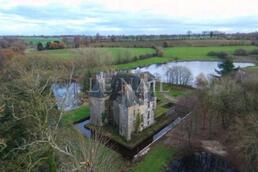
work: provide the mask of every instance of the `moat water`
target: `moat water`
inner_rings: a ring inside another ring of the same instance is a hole
[[[182,66],[188,68],[192,74],[193,78],[192,83],[191,81],[190,85],[194,86],[195,80],[196,82],[196,77],[202,73],[206,76],[207,80],[208,79],[213,75],[218,75],[215,70],[218,70],[218,65],[222,62],[216,61],[185,61],[183,62],[171,62],[164,64],[154,64],[146,67],[138,68],[131,71],[134,72],[149,72],[155,76],[158,76],[161,81],[167,83],[168,81],[168,79],[166,74],[169,68],[171,68],[177,66]],[[237,67],[243,68],[251,66],[255,66],[255,64],[253,63],[234,63],[234,66]]]
[[[190,113],[182,117],[178,117],[173,121],[169,124],[165,126],[148,138],[132,149],[130,149],[116,142],[117,141],[110,140],[110,145],[106,145],[108,146],[124,156],[125,158],[132,159],[136,158],[146,150],[149,146],[157,141],[161,138],[167,133],[171,130],[176,127],[177,123],[178,124],[188,116],[190,115]],[[79,122],[74,124],[74,128],[76,129],[86,137],[89,138],[93,137],[92,136],[92,132],[90,129],[86,128],[85,129],[85,125],[89,124],[91,120],[87,119],[83,121],[81,121]]]
[[[73,82],[69,84],[53,84],[51,88],[56,99],[57,105],[59,110],[63,109],[61,110],[67,111],[75,109],[79,107],[81,102],[80,103],[79,93],[80,93],[82,89],[81,85],[75,82]]]
[[[237,172],[228,162],[217,156],[213,154],[205,152],[196,152],[189,155],[185,156],[180,159],[174,160],[169,164],[166,170],[166,172]]]

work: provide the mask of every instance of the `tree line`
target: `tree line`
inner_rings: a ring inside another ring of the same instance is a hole
[[[43,43],[39,42],[37,45],[37,49],[38,51],[49,50],[60,49],[64,49],[65,47],[65,46],[64,42],[58,41],[54,41],[50,42],[47,42],[45,46],[44,47]]]
[[[235,71],[233,67],[231,71],[227,71],[228,67],[221,67],[223,72],[219,72],[224,76],[222,77],[213,79],[209,84],[204,75],[199,75],[196,82],[197,90],[192,95],[183,98],[177,103],[190,108],[193,112],[191,117],[185,123],[182,128],[185,133],[187,144],[191,149],[193,149],[199,146],[193,140],[199,139],[208,140],[218,140],[227,148],[226,150],[230,153],[226,156],[234,165],[238,167],[240,171],[247,172],[256,172],[258,169],[258,112],[258,74],[253,72]]]

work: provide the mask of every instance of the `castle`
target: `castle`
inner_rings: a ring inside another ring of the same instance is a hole
[[[157,99],[154,94],[155,90],[155,78],[151,74],[146,72],[136,74],[128,73],[122,72],[124,73],[101,73],[96,76],[95,82],[89,94],[90,110],[91,115],[90,120],[91,124],[98,126],[102,126],[109,123],[116,127],[119,131],[119,134],[123,137],[128,141],[131,140],[133,132],[134,133],[140,132],[144,129],[154,124],[155,120],[154,110],[156,109]]]

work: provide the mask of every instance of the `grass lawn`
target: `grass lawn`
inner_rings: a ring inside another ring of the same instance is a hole
[[[190,93],[191,91],[192,93],[192,89],[190,88],[179,86],[174,85],[165,83],[163,83],[163,90],[168,92],[165,94],[167,94],[175,98],[178,98],[186,95]],[[158,83],[157,85],[159,85]],[[159,89],[158,87],[157,89]]]
[[[77,121],[81,120],[90,116],[90,110],[88,106],[86,105],[84,105],[80,107],[79,108],[68,112],[64,114],[62,121],[67,124],[70,124]]]
[[[143,160],[136,164],[132,166],[129,170],[129,172],[163,172],[167,165],[171,160],[176,153],[176,150],[173,148],[168,147],[158,144],[160,145],[155,145],[155,146],[151,148],[150,152],[145,156]]]
[[[164,92],[160,92],[160,85],[158,82],[156,85],[156,95],[159,101],[158,102],[157,107],[155,111],[155,117],[158,117],[164,114],[164,113],[168,111],[168,108],[164,107],[164,105],[169,104],[167,103],[172,102],[166,98],[165,95],[170,96],[172,99],[177,100],[181,97],[192,93],[192,89],[190,88],[183,87],[179,86],[176,86],[171,84],[163,83],[162,86]]]
[[[164,57],[173,57],[178,59],[176,60],[212,60],[215,58],[207,56],[207,53],[211,51],[217,51],[215,52],[222,51],[226,52],[230,54],[231,54],[237,49],[244,49],[248,51],[255,49],[257,49],[257,47],[253,46],[212,46],[208,47],[179,47],[165,48],[164,51]]]

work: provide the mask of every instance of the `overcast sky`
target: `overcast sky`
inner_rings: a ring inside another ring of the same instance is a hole
[[[207,30],[215,30],[227,32],[249,32],[258,31],[258,0],[154,0],[63,0],[0,0],[0,35],[49,35],[72,34],[94,34],[99,33],[104,35],[111,34],[172,34],[185,33],[189,30],[195,32],[199,32]]]

